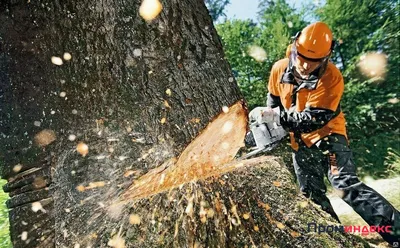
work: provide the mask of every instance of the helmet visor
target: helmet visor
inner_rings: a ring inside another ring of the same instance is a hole
[[[295,45],[293,43],[291,52],[289,57],[291,66],[292,66],[292,71],[295,78],[301,80],[305,80],[309,79],[310,75],[312,75],[316,72],[328,61],[329,57],[329,56],[324,57],[319,59],[308,58],[298,52]]]

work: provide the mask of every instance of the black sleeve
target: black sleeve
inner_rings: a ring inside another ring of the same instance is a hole
[[[278,107],[283,108],[281,101],[279,96],[272,95],[271,93],[268,93],[267,98],[267,106],[273,108]]]
[[[308,133],[317,130],[321,128],[325,125],[332,119],[337,116],[338,112],[340,113],[340,109],[333,111],[329,109],[315,108],[306,108],[305,110],[300,112],[294,111],[288,110],[290,111],[281,111],[281,124],[285,127],[289,129],[289,131],[304,133]]]

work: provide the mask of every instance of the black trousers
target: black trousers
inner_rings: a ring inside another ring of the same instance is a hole
[[[356,168],[353,159],[352,153],[344,136],[337,134],[332,134],[318,142],[309,149],[305,144],[300,144],[298,151],[293,152],[293,160],[295,172],[298,180],[301,192],[311,199],[338,221],[339,219],[334,211],[330,202],[326,195],[326,187],[324,183],[324,175],[326,175],[334,188],[340,191],[342,199],[349,205],[371,226],[392,226],[393,233],[379,233],[383,238],[392,245],[396,242],[400,242],[400,213],[382,196],[374,190],[363,183],[359,180],[356,174]]]

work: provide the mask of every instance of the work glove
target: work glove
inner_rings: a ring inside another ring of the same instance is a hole
[[[252,123],[257,122],[258,124],[274,122],[275,121],[279,122],[279,116],[274,110],[269,107],[256,107],[256,108],[252,110],[249,114],[249,119],[251,124]]]

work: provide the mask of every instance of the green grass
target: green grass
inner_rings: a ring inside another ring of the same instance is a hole
[[[4,180],[0,180],[0,248],[10,248],[12,247],[11,242],[9,236],[9,229],[8,210],[6,206],[5,203],[8,198],[8,194],[4,193],[2,189],[2,186],[7,182]]]

